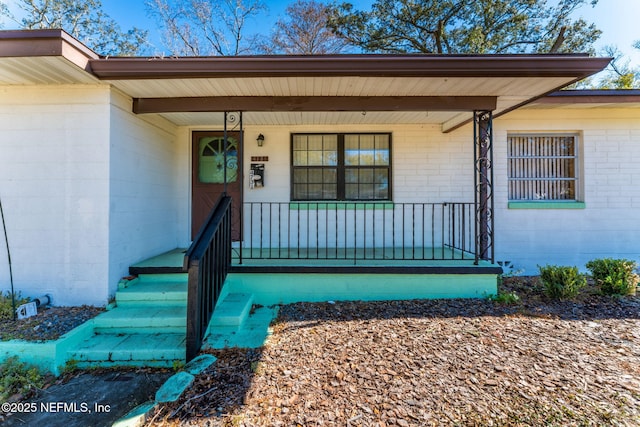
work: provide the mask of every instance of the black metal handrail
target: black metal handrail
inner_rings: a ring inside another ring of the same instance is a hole
[[[241,250],[243,259],[326,259],[349,260],[432,260],[470,259],[475,252],[475,223],[474,204],[470,202],[414,203],[313,202],[309,203],[271,202],[246,202],[244,206],[244,239]]]
[[[200,350],[204,336],[219,297],[231,263],[231,197],[223,194],[218,200],[184,257],[184,270],[188,272],[187,330],[186,337],[186,358],[187,362],[193,359]]]

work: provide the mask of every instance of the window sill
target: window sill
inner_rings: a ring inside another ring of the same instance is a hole
[[[370,202],[364,201],[318,202],[308,202],[289,202],[289,210],[337,210],[354,209],[358,210],[387,209],[393,209],[394,205],[393,202],[385,201],[380,201]]]
[[[508,209],[585,209],[587,205],[583,202],[577,201],[508,201]]]

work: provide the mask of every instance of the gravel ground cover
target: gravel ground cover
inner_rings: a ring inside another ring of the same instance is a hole
[[[191,389],[177,402],[159,407],[148,426],[394,426],[528,426],[532,425],[573,426],[640,426],[640,301],[637,297],[613,298],[600,296],[589,290],[573,301],[553,302],[543,298],[535,277],[508,279],[501,290],[518,292],[522,300],[516,305],[504,305],[488,300],[452,300],[322,303],[285,305],[273,327],[273,336],[261,350],[229,349],[213,352],[219,359],[212,368],[198,376]]]

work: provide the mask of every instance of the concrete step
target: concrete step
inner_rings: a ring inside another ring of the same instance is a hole
[[[278,306],[272,306],[270,307],[257,307],[242,324],[240,327],[236,326],[212,326],[209,330],[204,343],[203,348],[216,349],[220,349],[236,347],[245,348],[258,348],[264,346],[271,333],[270,323],[277,317],[278,311]]]
[[[167,282],[182,282],[186,283],[188,279],[188,273],[171,273],[163,274],[165,273],[151,274],[145,274],[147,273],[138,275],[138,280],[141,282],[152,282],[156,281]]]
[[[186,329],[186,305],[174,306],[155,306],[151,305],[135,306],[129,306],[125,305],[124,307],[118,306],[112,310],[101,314],[94,319],[94,330],[98,333],[122,334],[149,333],[185,333]]]
[[[67,353],[68,359],[73,360],[81,366],[88,363],[92,366],[170,366],[177,362],[184,362],[186,355],[186,337],[184,333],[161,333],[159,334],[96,334],[81,343]]]
[[[116,302],[119,307],[129,306],[152,305],[181,305],[186,306],[187,298],[187,281],[141,280],[132,285],[118,290],[116,294]]]
[[[210,328],[223,327],[240,327],[250,314],[254,298],[253,294],[245,293],[228,293],[222,301],[218,303],[214,311],[210,324]]]

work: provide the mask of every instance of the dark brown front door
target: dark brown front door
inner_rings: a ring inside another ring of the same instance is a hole
[[[240,148],[240,132],[227,132],[227,141],[225,145],[224,132],[220,131],[201,131],[192,133],[192,220],[191,235],[193,239],[208,216],[215,203],[224,190],[225,177],[227,184],[227,192],[232,198],[232,240],[239,240],[240,232],[239,210],[241,202],[242,173],[239,160],[241,155]],[[226,166],[225,163],[225,149],[226,151]]]

